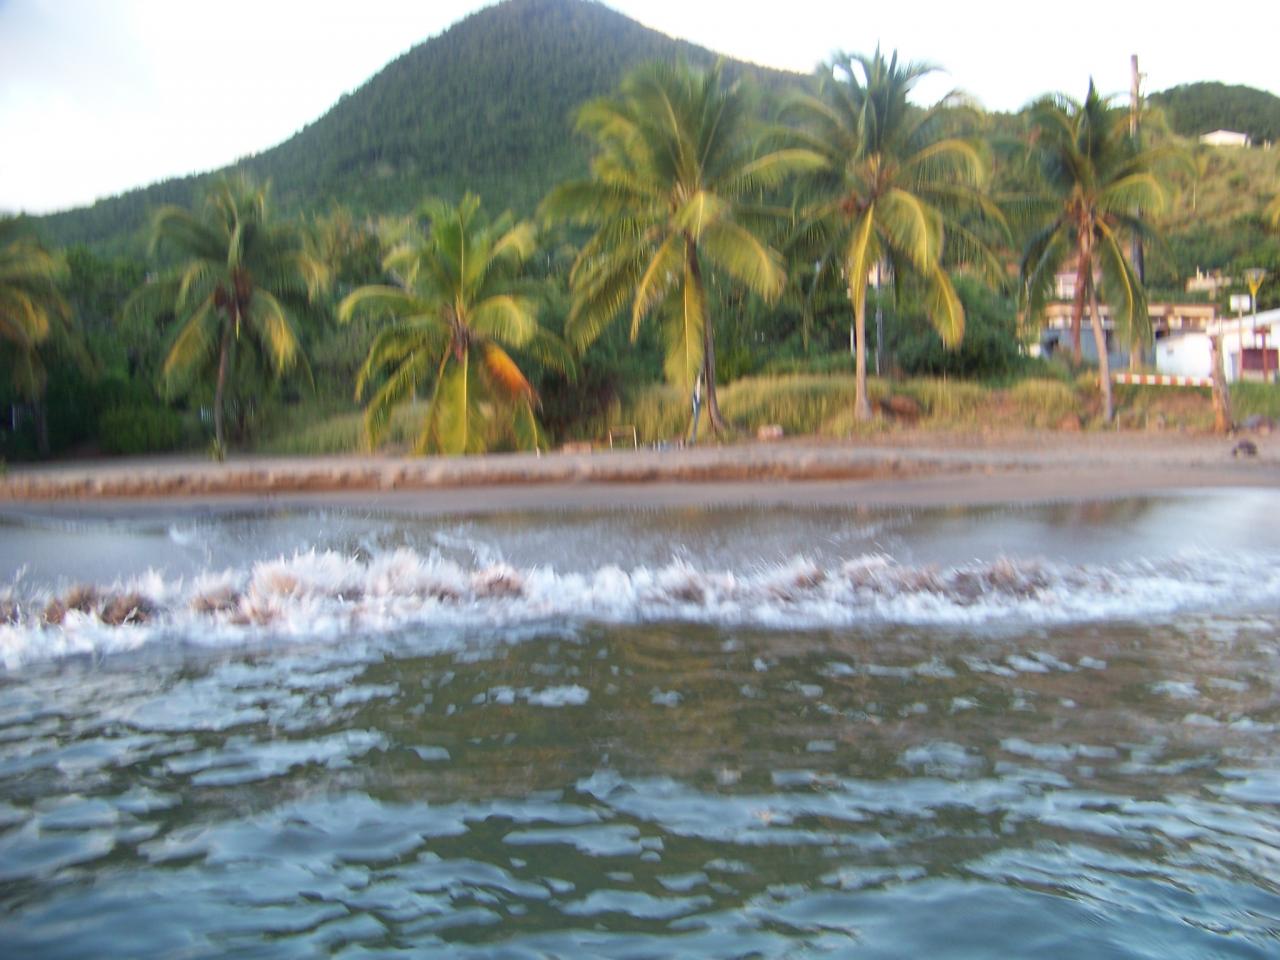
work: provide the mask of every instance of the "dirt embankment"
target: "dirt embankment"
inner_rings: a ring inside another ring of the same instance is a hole
[[[877,441],[826,443],[801,440],[668,450],[496,455],[452,458],[350,457],[300,458],[243,457],[220,464],[193,458],[133,459],[12,467],[0,481],[0,500],[8,503],[135,501],[256,500],[307,497],[373,502],[418,495],[485,510],[487,498],[507,506],[622,504],[672,500],[671,488],[684,491],[676,500],[709,503],[731,486],[747,499],[806,499],[806,492],[836,486],[844,499],[884,502],[955,502],[1102,497],[1171,489],[1219,486],[1280,486],[1280,438],[1256,437],[1254,455],[1233,455],[1236,439],[1145,434],[1028,432],[993,435],[938,434],[920,431]]]

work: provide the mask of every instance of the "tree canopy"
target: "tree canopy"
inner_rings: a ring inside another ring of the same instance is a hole
[[[394,409],[414,396],[420,386],[429,393],[414,446],[415,452],[457,454],[485,451],[501,431],[511,428],[517,446],[532,450],[546,445],[536,414],[539,396],[507,348],[519,348],[565,370],[570,363],[557,341],[537,324],[537,302],[518,281],[519,268],[535,251],[535,232],[529,222],[515,223],[509,213],[488,224],[481,213],[479,198],[469,193],[456,205],[430,199],[420,210],[426,221],[425,235],[411,233],[387,254],[383,267],[398,281],[392,285],[364,285],[348,295],[339,306],[339,318],[345,321],[364,311],[391,321],[376,335],[355,385],[357,399],[376,384],[365,411],[366,442],[373,448],[385,435]],[[497,416],[498,412],[513,414],[509,420]]]

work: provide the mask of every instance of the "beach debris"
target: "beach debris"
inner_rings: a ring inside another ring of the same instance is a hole
[[[913,398],[902,395],[893,395],[881,401],[880,405],[884,413],[899,419],[911,421],[919,419],[922,415],[923,411],[919,403]]]
[[[198,594],[191,599],[191,608],[194,612],[207,615],[228,612],[239,608],[241,600],[241,595],[231,587],[222,588]]]
[[[1258,450],[1257,445],[1249,439],[1242,439],[1236,443],[1232,450],[1232,455],[1234,458],[1245,457],[1253,457],[1257,456]]]
[[[69,590],[63,598],[62,603],[66,610],[73,610],[83,613],[93,613],[97,608],[101,599],[100,595],[96,588],[90,585],[77,585]]]
[[[519,597],[524,594],[524,582],[518,573],[510,567],[495,567],[477,573],[473,578],[472,589],[476,597],[489,598],[504,598]]]
[[[787,573],[785,579],[769,585],[768,592],[771,597],[782,602],[799,602],[822,586],[827,578],[827,573],[815,564],[808,564]]]
[[[687,576],[670,584],[668,588],[668,594],[671,599],[684,603],[699,605],[706,603],[706,587],[698,581],[692,573]]]
[[[100,616],[103,623],[115,626],[147,623],[155,614],[157,609],[150,599],[137,592],[129,592],[112,598],[103,606]]]
[[[54,597],[46,606],[43,612],[42,618],[45,625],[56,626],[61,625],[65,619],[67,608],[61,600]]]

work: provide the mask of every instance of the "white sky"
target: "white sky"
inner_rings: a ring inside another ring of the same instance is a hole
[[[390,60],[487,3],[482,0],[0,0],[0,211],[45,212],[79,205],[164,178],[217,168],[279,143],[325,112],[343,93],[354,90]],[[1105,93],[1127,93],[1130,54],[1138,53],[1149,92],[1201,79],[1240,83],[1280,93],[1280,63],[1273,51],[1279,17],[1269,0],[1220,0],[1212,5],[1089,0],[1061,3],[932,0],[875,4],[838,0],[788,0],[766,4],[744,0],[610,0],[609,5],[654,28],[738,58],[807,73],[836,48],[869,53],[878,43],[908,59],[930,61],[947,71],[919,85],[918,101],[932,101],[951,88],[962,88],[991,109],[1014,110],[1041,93],[1062,91],[1082,98],[1091,75]]]

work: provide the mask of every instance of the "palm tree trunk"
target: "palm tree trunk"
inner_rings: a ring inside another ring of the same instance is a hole
[[[866,368],[866,304],[865,287],[861,296],[855,299],[852,287],[850,287],[850,299],[854,302],[855,324],[855,347],[856,351],[855,372],[856,376],[855,409],[855,419],[859,421],[869,421],[872,415],[868,394]]]
[[[1233,425],[1230,402],[1230,396],[1225,378],[1223,345],[1221,331],[1210,338],[1212,386],[1211,392],[1215,419],[1215,433],[1227,434]]]
[[[725,422],[719,407],[716,386],[715,352],[712,319],[706,307],[707,302],[695,245],[690,241],[686,241],[686,250],[690,274],[697,292],[698,302],[704,305],[704,317],[703,344],[704,348],[703,371],[707,415],[711,427],[715,435],[719,436],[725,431]]]
[[[1092,277],[1092,263],[1087,240],[1082,236],[1078,256],[1078,266],[1073,303],[1071,326],[1072,356],[1073,366],[1078,367],[1082,364],[1082,321],[1087,283],[1091,289]]]
[[[725,430],[725,422],[719,407],[715,379],[715,359],[714,344],[710,319],[708,316],[704,329],[704,374],[708,419],[714,433],[718,436]]]
[[[1098,356],[1098,366],[1103,404],[1103,418],[1105,423],[1110,423],[1113,417],[1112,387],[1110,378],[1108,353],[1105,332],[1102,325],[1098,295],[1090,278],[1090,318]]]
[[[218,370],[215,387],[214,409],[215,449],[219,456],[225,451],[224,411],[224,394],[229,365],[230,345],[232,325],[232,317],[228,315],[223,325],[220,349]]]

